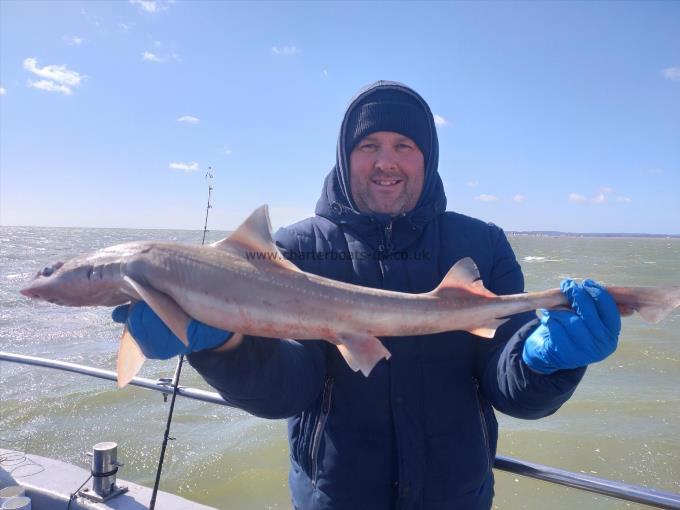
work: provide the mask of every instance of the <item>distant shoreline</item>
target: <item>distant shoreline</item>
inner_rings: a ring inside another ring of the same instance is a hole
[[[662,234],[640,233],[585,233],[573,232],[551,231],[521,231],[505,230],[505,233],[509,236],[561,237],[581,237],[604,238],[665,238],[680,239],[680,234]],[[13,225],[0,225],[0,228],[9,228],[74,229],[103,230],[137,230],[160,231],[175,231],[202,232],[202,229],[188,229],[178,228],[174,229],[166,228],[143,228],[121,227],[68,227]],[[220,233],[226,235],[232,232],[232,230],[215,229],[211,230],[209,228],[208,232]]]
[[[680,238],[680,234],[659,234],[637,233],[583,233],[571,232],[549,231],[506,231],[507,236],[525,236],[548,237],[582,237],[605,238],[671,238],[676,239]]]

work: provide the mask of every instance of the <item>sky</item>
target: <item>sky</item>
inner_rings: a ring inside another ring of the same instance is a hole
[[[427,100],[436,116],[440,148],[439,170],[445,183],[449,209],[495,223],[507,230],[680,234],[680,2],[282,2],[246,2],[134,0],[73,2],[0,0],[0,225],[202,229],[205,214],[208,167],[214,176],[209,229],[232,230],[257,206],[268,202],[274,228],[312,216],[324,178],[334,163],[338,130],[348,101],[360,87],[380,79],[400,81],[414,88]]]

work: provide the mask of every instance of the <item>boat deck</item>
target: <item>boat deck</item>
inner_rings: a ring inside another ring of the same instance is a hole
[[[90,471],[77,466],[57,460],[0,448],[0,488],[13,485],[20,485],[24,487],[26,494],[31,500],[32,510],[66,510],[71,492],[75,492],[90,476]],[[128,487],[128,491],[103,503],[94,502],[81,497],[74,499],[69,510],[138,510],[147,509],[151,498],[152,489],[119,478],[116,485]],[[196,503],[175,495],[160,491],[157,496],[156,505],[164,510],[215,510],[214,508]],[[84,486],[91,487],[91,480]]]

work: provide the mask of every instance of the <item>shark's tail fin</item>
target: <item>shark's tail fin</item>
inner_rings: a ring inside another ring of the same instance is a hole
[[[676,308],[680,306],[680,286],[654,287],[624,287],[608,286],[607,289],[615,300],[619,308],[624,316],[636,310],[645,321],[653,323],[658,323],[668,315]]]
[[[458,261],[448,272],[440,284],[431,294],[441,298],[455,298],[463,300],[468,299],[493,298],[498,297],[494,293],[485,288],[480,276],[479,271],[474,261],[471,258],[467,257]],[[487,321],[482,325],[467,329],[468,332],[486,338],[493,338],[498,327],[508,320],[495,318]]]

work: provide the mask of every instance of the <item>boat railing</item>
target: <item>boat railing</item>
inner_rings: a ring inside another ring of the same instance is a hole
[[[614,481],[534,463],[498,454],[493,464],[495,469],[568,487],[654,507],[672,510],[680,510],[680,494]],[[0,351],[0,361],[51,368],[117,382],[117,376],[115,372],[62,361]],[[195,400],[221,405],[227,405],[218,393],[199,389],[179,386],[177,395]],[[138,387],[159,392],[166,395],[172,391],[167,379],[156,380],[139,377],[134,377],[129,384]]]

